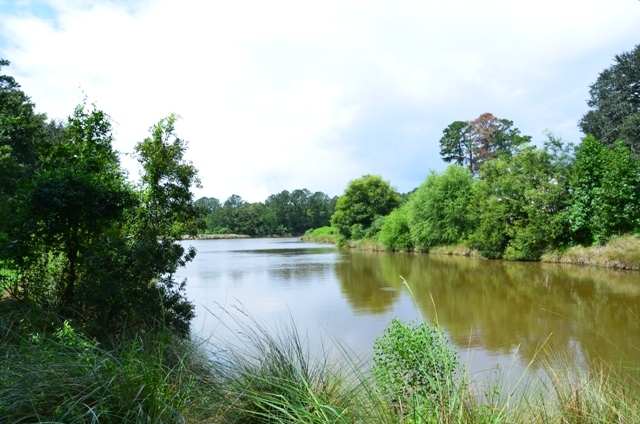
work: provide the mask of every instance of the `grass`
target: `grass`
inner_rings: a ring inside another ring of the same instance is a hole
[[[65,321],[54,331],[40,333],[35,326],[7,325],[6,319],[2,324],[2,341],[0,345],[0,422],[120,423],[125,422],[140,423],[183,422],[186,417],[196,416],[200,419],[211,417],[210,402],[217,392],[210,370],[211,363],[197,345],[177,339],[167,331],[163,329],[113,342],[113,349],[102,348],[97,342],[86,338]]]
[[[429,254],[442,255],[470,256],[479,256],[479,253],[475,250],[471,249],[463,243],[454,245],[434,246],[429,249]]]
[[[582,264],[616,268],[634,270],[640,270],[640,237],[633,235],[626,235],[614,239],[605,245],[587,247],[577,246],[569,248],[563,251],[554,251],[546,253],[542,256],[541,261],[545,262],[564,263]]]
[[[347,242],[346,247],[359,250],[366,251],[382,252],[387,251],[386,247],[380,242],[376,239],[366,238],[363,239],[352,241]]]
[[[640,422],[639,384],[628,371],[605,365],[583,367],[564,354],[542,355],[550,361],[544,364],[546,377],[530,376],[529,383],[523,378],[515,389],[495,378],[474,382],[462,368],[434,390],[416,391],[401,386],[397,397],[381,379],[372,376],[367,362],[361,360],[339,342],[332,340],[330,348],[310,353],[293,320],[266,325],[243,311],[225,315],[225,322],[231,322],[237,338],[197,342],[177,339],[163,329],[115,341],[109,349],[85,337],[66,322],[49,317],[28,322],[29,314],[15,305],[5,306],[0,324],[0,422],[121,423],[372,423],[629,423]]]
[[[336,229],[328,226],[320,227],[319,228],[307,231],[301,238],[303,241],[324,243],[337,244],[338,238],[339,237]]]
[[[541,423],[640,423],[640,399],[637,382],[629,371],[600,363],[593,363],[585,368],[576,364],[572,358],[562,353],[554,352],[544,366],[546,376],[537,385],[522,393],[510,414],[512,422]]]

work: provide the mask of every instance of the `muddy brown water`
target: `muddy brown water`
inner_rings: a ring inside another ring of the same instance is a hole
[[[302,242],[297,239],[240,239],[236,240],[195,240],[182,243],[196,247],[198,253],[194,261],[178,274],[188,279],[187,295],[196,305],[197,318],[193,322],[193,332],[205,338],[230,340],[238,337],[238,326],[224,310],[243,320],[240,308],[272,329],[283,323],[294,324],[312,353],[329,350],[338,342],[358,356],[365,358],[371,354],[374,340],[394,316],[406,321],[424,319],[432,323],[437,321],[458,348],[461,359],[473,376],[487,371],[505,373],[516,379],[523,369],[539,370],[550,356],[586,366],[600,361],[633,369],[640,369],[640,272],[611,270],[571,265],[493,261],[463,257],[397,253],[378,253],[342,250],[329,245]]]

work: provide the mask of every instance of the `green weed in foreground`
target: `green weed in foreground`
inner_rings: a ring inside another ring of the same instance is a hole
[[[457,384],[456,377],[459,361],[455,347],[448,342],[440,329],[432,327],[426,323],[413,323],[406,324],[395,317],[381,335],[375,340],[372,372],[378,384],[390,401],[400,407],[402,403],[409,404],[412,397],[426,398],[437,397],[447,397]]]

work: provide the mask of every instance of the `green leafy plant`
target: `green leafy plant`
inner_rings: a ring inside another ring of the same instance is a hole
[[[374,342],[374,348],[372,373],[381,391],[401,410],[412,403],[416,403],[416,399],[426,400],[431,398],[446,399],[454,390],[456,386],[456,378],[459,360],[455,347],[449,343],[442,331],[438,326],[433,327],[426,323],[411,322],[406,324],[395,317],[384,331]]]
[[[389,250],[409,250],[413,248],[413,244],[411,237],[410,229],[408,219],[408,207],[403,206],[391,212],[391,213],[384,222],[378,236],[379,241]]]

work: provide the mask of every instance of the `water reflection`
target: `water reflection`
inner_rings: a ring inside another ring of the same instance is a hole
[[[496,355],[510,355],[517,350],[520,357],[527,362],[539,355],[540,346],[544,342],[555,351],[572,352],[582,358],[613,360],[635,365],[640,364],[640,351],[638,347],[640,332],[639,304],[640,298],[640,277],[639,273],[539,263],[515,263],[456,257],[402,254],[374,254],[351,251],[335,268],[344,294],[355,309],[368,313],[388,312],[399,293],[379,290],[389,286],[403,289],[399,276],[404,276],[409,283],[421,313],[432,321],[437,319],[457,345],[473,349],[482,349]]]
[[[384,273],[391,267],[383,265],[393,259],[386,255],[372,255],[348,254],[343,256],[341,261],[335,264],[335,271],[340,283],[342,292],[355,312],[361,314],[377,314],[388,312],[398,297],[398,290],[400,286],[400,281],[397,274],[393,277]]]

